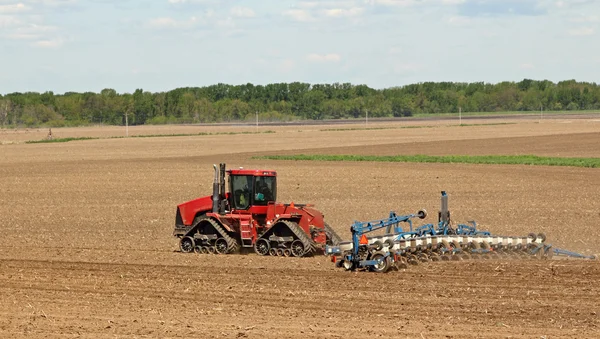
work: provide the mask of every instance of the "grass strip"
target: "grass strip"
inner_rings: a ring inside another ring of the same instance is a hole
[[[312,161],[356,161],[383,162],[405,162],[428,163],[455,163],[478,164],[508,164],[546,166],[570,166],[575,167],[600,168],[600,158],[577,158],[555,157],[546,157],[531,155],[488,155],[480,156],[458,155],[439,156],[423,155],[407,155],[385,156],[357,155],[310,155],[300,154],[298,155],[278,155],[256,156],[252,159],[279,160]]]
[[[68,137],[66,138],[56,138],[52,139],[32,140],[31,140],[24,142],[28,144],[47,143],[58,143],[74,141],[83,140],[90,140],[99,139],[101,138],[93,137]]]
[[[448,127],[460,127],[483,126],[508,125],[518,124],[511,122],[510,123],[506,122],[507,123],[489,123],[469,124],[447,125],[442,126],[424,125],[397,126],[393,127],[365,127],[343,128],[336,128],[320,129],[319,131],[325,132],[328,131],[356,131],[379,130],[407,129],[431,128]]]

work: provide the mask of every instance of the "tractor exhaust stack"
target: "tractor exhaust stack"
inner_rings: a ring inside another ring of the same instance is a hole
[[[221,214],[225,213],[226,207],[226,200],[225,181],[226,163],[221,163],[220,165],[219,186],[220,184],[219,193],[219,213]]]
[[[219,199],[220,201],[219,194],[219,190],[218,173],[216,164],[213,165],[214,169],[213,192],[212,197],[212,211],[213,213],[217,213],[219,208]]]

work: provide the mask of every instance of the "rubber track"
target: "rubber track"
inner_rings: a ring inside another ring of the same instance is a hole
[[[342,240],[340,236],[330,227],[328,223],[324,223],[324,227],[326,234],[329,239],[331,239],[332,245],[337,246]]]
[[[197,224],[196,225],[203,221],[208,221],[219,234],[226,240],[228,247],[228,253],[230,253],[234,252],[238,250],[239,246],[238,242],[235,239],[228,235],[226,231],[224,230],[222,226],[213,219],[211,218],[203,217],[198,220]]]
[[[315,246],[314,248],[313,242],[307,235],[300,227],[297,223],[285,220],[280,222],[284,223],[297,237],[303,243],[305,250],[304,254],[301,256],[307,256],[311,254],[315,251]]]

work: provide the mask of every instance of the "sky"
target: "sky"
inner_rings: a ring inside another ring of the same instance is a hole
[[[365,84],[378,89],[429,81],[491,82],[519,81],[525,78],[552,81],[571,80],[597,82],[600,78],[600,0],[333,0],[313,1],[267,0],[257,1],[215,0],[0,0],[0,94],[29,91],[62,93],[91,91],[98,92],[105,88],[131,93],[137,89],[156,92],[191,86],[206,86],[219,83],[238,84],[265,84],[278,82],[341,83]]]

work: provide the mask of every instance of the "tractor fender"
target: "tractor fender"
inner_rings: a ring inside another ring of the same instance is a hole
[[[279,214],[281,215],[276,215],[274,219],[266,221],[266,223],[269,228],[279,222],[287,220],[296,222],[301,219],[301,215],[283,214]]]
[[[228,232],[234,232],[234,230],[226,223],[221,220],[220,215],[215,213],[206,213],[205,216],[213,219],[217,222],[218,222],[221,227],[223,227],[224,230]]]

